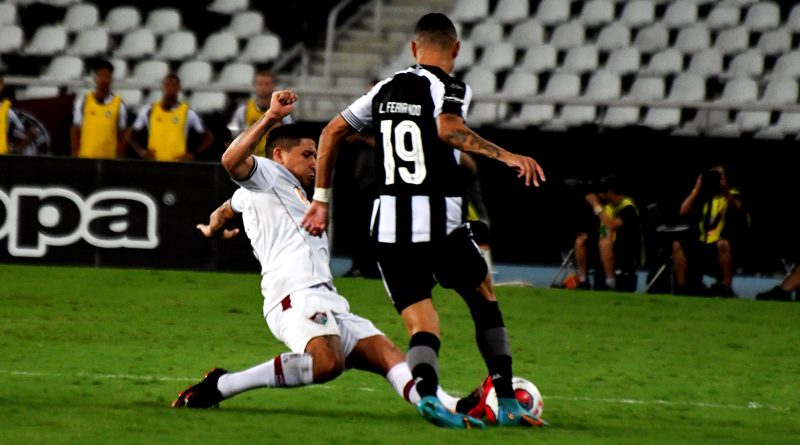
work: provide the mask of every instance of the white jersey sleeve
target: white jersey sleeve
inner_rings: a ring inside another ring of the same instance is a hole
[[[240,188],[235,191],[230,200],[230,206],[233,211],[240,214],[243,213],[246,207],[246,200],[247,198],[245,189]]]
[[[240,180],[232,179],[235,183],[248,190],[259,192],[264,192],[274,188],[278,174],[277,163],[268,159],[256,156],[252,156],[254,164],[247,177]]]

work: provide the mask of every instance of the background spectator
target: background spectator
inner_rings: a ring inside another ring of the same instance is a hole
[[[125,141],[123,137],[127,122],[127,108],[119,96],[112,94],[111,89],[114,68],[112,64],[105,60],[97,61],[93,70],[93,77],[95,89],[75,98],[72,127],[70,132],[72,155],[77,157],[111,159],[119,157],[124,157]]]
[[[268,71],[260,71],[255,74],[253,81],[253,96],[235,110],[230,123],[229,128],[234,135],[239,133],[254,123],[269,109],[269,105],[272,94],[277,84],[277,79],[275,75]],[[258,156],[265,156],[265,148],[266,136],[264,136],[256,147],[254,154]],[[290,124],[294,122],[290,114],[282,119],[281,123],[285,125]]]

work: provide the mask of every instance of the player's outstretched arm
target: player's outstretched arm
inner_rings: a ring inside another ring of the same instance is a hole
[[[270,107],[259,120],[249,127],[232,142],[223,154],[221,162],[231,177],[235,179],[245,179],[253,167],[255,161],[250,157],[261,138],[274,126],[279,123],[284,117],[292,112],[294,103],[298,97],[290,90],[280,90],[273,93],[271,98]]]
[[[226,201],[210,215],[208,224],[199,224],[195,227],[207,238],[220,237],[224,239],[229,239],[234,237],[239,234],[239,229],[235,228],[231,230],[225,229],[227,222],[234,218],[236,214],[232,209],[230,199]]]
[[[466,126],[461,116],[449,113],[442,113],[437,118],[437,129],[439,137],[448,144],[464,152],[479,154],[499,161],[517,170],[519,179],[524,177],[526,186],[533,185],[537,187],[546,180],[543,169],[533,158],[514,154],[483,138]]]
[[[321,134],[318,146],[315,188],[312,202],[301,222],[301,226],[309,233],[314,236],[321,236],[328,224],[328,213],[333,169],[341,142],[354,131],[349,125],[339,114],[327,124]]]

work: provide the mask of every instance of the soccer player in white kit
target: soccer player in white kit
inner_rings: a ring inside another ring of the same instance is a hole
[[[316,163],[316,144],[298,125],[276,127],[270,134],[266,147],[268,159],[252,156],[252,150],[264,134],[285,115],[289,113],[296,98],[289,90],[274,93],[270,109],[263,118],[239,136],[229,147],[223,156],[223,164],[235,182],[241,186],[230,199],[212,213],[209,223],[197,226],[207,237],[218,236],[229,238],[237,234],[238,230],[226,230],[224,225],[238,213],[242,214],[245,231],[262,268],[263,313],[271,332],[292,350],[244,371],[231,373],[216,367],[199,383],[182,392],[173,403],[174,407],[207,408],[244,391],[261,387],[293,387],[325,382],[335,378],[346,368],[362,369],[383,375],[398,393],[412,404],[420,400],[403,353],[368,320],[351,313],[347,300],[335,291],[329,264],[328,238],[310,235],[298,225],[309,204],[304,189],[314,183]],[[458,401],[439,389],[439,393],[454,409]]]

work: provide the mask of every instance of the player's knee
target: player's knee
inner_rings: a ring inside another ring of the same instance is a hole
[[[580,233],[576,236],[575,243],[575,249],[578,250],[584,250],[588,239],[588,235],[585,233]]]
[[[315,383],[323,383],[334,379],[340,375],[344,371],[345,361],[342,352],[329,351],[331,352],[312,354],[313,358],[313,374]]]
[[[729,240],[722,238],[718,240],[717,245],[718,252],[721,254],[729,254],[731,250],[731,245]]]
[[[681,244],[680,241],[676,240],[672,242],[672,250],[674,255],[683,254],[683,249]]]

